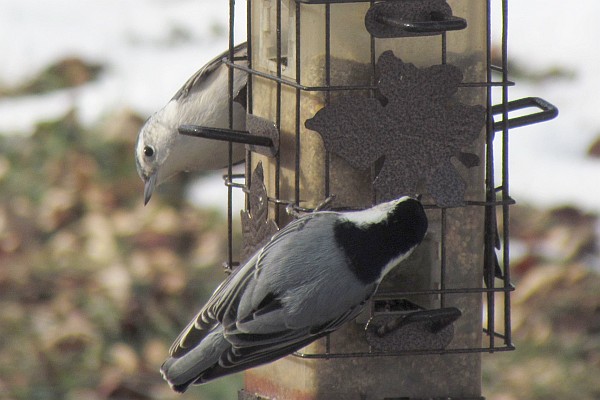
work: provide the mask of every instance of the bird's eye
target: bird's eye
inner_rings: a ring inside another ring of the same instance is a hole
[[[145,146],[143,150],[143,152],[146,157],[151,157],[154,155],[155,151],[153,147],[149,146]]]

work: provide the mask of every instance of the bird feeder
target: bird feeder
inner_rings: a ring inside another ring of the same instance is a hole
[[[507,1],[438,0],[353,1],[333,0],[247,0],[248,66],[233,58],[234,1],[230,1],[230,56],[222,62],[247,73],[247,132],[220,132],[222,139],[248,143],[245,175],[234,176],[230,167],[224,183],[229,187],[229,232],[232,224],[231,196],[234,189],[246,192],[246,208],[242,213],[243,249],[241,255],[233,255],[230,232],[228,266],[233,268],[266,242],[273,233],[297,215],[325,207],[336,210],[360,209],[404,195],[420,195],[431,225],[425,241],[410,258],[383,281],[365,313],[336,332],[279,361],[247,371],[239,399],[481,399],[481,353],[512,350],[510,311],[509,224],[510,197],[508,174],[509,135],[513,128],[554,118],[558,110],[539,97],[510,101],[507,62]],[[491,14],[500,15],[501,43],[492,43]],[[531,111],[524,116],[509,119],[509,112],[526,108]]]

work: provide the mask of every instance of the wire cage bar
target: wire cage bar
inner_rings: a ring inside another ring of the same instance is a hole
[[[481,198],[469,198],[459,205],[441,206],[432,201],[424,203],[428,213],[439,219],[441,227],[432,240],[439,244],[438,277],[434,286],[399,291],[387,290],[376,294],[372,300],[366,322],[380,314],[390,314],[388,302],[413,296],[428,296],[434,299],[438,309],[446,309],[449,296],[473,296],[483,302],[482,342],[480,346],[455,346],[451,343],[446,347],[393,350],[378,350],[371,347],[344,351],[335,350],[334,338],[326,337],[324,352],[296,351],[295,356],[308,359],[383,357],[410,355],[472,353],[507,351],[514,350],[511,331],[510,296],[514,289],[510,272],[510,235],[509,224],[510,208],[514,201],[509,192],[509,136],[512,129],[553,118],[558,112],[552,105],[541,99],[531,98],[509,101],[509,87],[514,85],[508,74],[508,0],[487,1],[485,72],[483,80],[466,80],[457,84],[460,90],[480,90],[485,92],[485,126],[481,134],[485,142],[483,166],[483,187]],[[253,43],[253,3],[260,0],[247,0],[247,17],[248,57],[243,60],[233,58],[234,36],[234,1],[230,0],[229,56],[222,61],[230,67],[229,83],[231,92],[234,68],[248,73],[247,112],[250,117],[255,113],[255,96],[252,90],[258,79],[269,81],[275,85],[276,106],[272,121],[278,131],[282,130],[283,92],[293,92],[294,105],[293,140],[285,145],[291,149],[292,163],[283,163],[281,151],[275,152],[273,174],[269,176],[273,183],[273,191],[267,198],[271,218],[281,227],[291,218],[284,212],[286,208],[297,213],[311,212],[315,207],[307,205],[301,182],[303,157],[311,157],[303,150],[301,98],[308,95],[322,96],[324,105],[330,104],[335,97],[347,93],[374,98],[378,97],[376,49],[380,39],[371,34],[368,71],[369,82],[342,84],[334,82],[332,75],[332,16],[343,3],[356,3],[364,1],[324,0],[276,0],[274,36],[274,48],[268,61],[273,65],[269,72],[258,68],[254,59],[257,53]],[[485,216],[483,238],[484,254],[479,286],[458,286],[447,282],[448,271],[454,267],[447,258],[448,244],[447,214],[454,208],[480,210]],[[324,28],[323,45],[325,52],[323,84],[306,83],[303,79],[302,46],[302,13],[316,6],[324,8]],[[246,193],[246,209],[250,209],[250,189],[252,184],[255,152],[248,150],[246,154],[245,174],[233,175],[231,160],[224,182],[228,189],[228,253],[227,266],[231,268],[240,263],[234,259],[232,227],[233,221],[232,194],[235,189]],[[443,30],[430,34],[437,38],[440,47],[439,62],[443,65],[449,63],[449,47],[454,37]],[[327,150],[323,166],[322,201],[334,194],[330,180],[332,157]],[[268,140],[259,137],[256,142],[246,133],[231,131],[216,139],[270,146]],[[499,13],[501,24],[499,57],[495,58],[492,54],[497,45],[492,39],[492,13]],[[284,194],[281,187],[283,169],[293,165],[292,190]],[[510,111],[533,107],[540,110],[525,116],[509,119]],[[180,129],[182,133],[204,136],[217,133],[187,126]],[[295,47],[288,49],[284,31],[295,36]],[[492,103],[498,90],[500,94],[500,103]],[[500,148],[500,159],[495,159],[495,146]],[[459,29],[457,19],[453,19],[453,29]],[[373,191],[372,204],[378,199]],[[233,126],[230,107],[230,131]],[[364,0],[372,7],[376,2]],[[382,303],[384,311],[377,309]],[[283,71],[292,70],[291,74]]]
[[[277,2],[277,7],[276,68],[275,74],[269,74],[251,67],[246,68],[234,62],[227,62],[232,68],[240,68],[252,76],[257,76],[277,82],[277,98],[281,100],[281,89],[283,85],[291,87],[295,92],[296,98],[295,111],[296,115],[295,128],[295,165],[294,196],[290,199],[284,199],[279,196],[279,176],[275,176],[275,196],[269,200],[275,204],[274,211],[274,220],[279,222],[279,204],[287,204],[298,207],[302,201],[300,185],[300,159],[301,155],[300,128],[300,97],[302,92],[320,92],[324,94],[324,104],[330,104],[332,93],[348,91],[369,91],[370,96],[374,97],[377,89],[375,73],[376,67],[375,38],[371,37],[371,52],[370,57],[371,85],[332,85],[331,70],[331,7],[330,3],[325,3],[324,40],[325,53],[324,70],[324,86],[313,86],[303,85],[301,81],[300,45],[302,33],[300,23],[301,4],[297,1],[289,11],[295,13],[295,31],[296,39],[295,58],[295,79],[283,78],[282,73],[282,67],[284,62],[282,58],[281,25],[281,2]],[[384,355],[414,354],[414,351],[400,351],[384,352],[372,350],[361,352],[342,353],[331,351],[330,347],[331,341],[327,340],[325,352],[321,354],[296,353],[297,356],[311,358],[325,358],[346,357],[350,354],[354,357],[372,357]],[[433,291],[420,291],[421,295],[427,293],[436,295],[441,297],[440,305],[443,306],[446,293],[457,292],[456,288],[446,287],[444,276],[446,269],[446,260],[442,253],[440,270],[442,275],[440,279],[440,288]],[[512,83],[506,80],[493,81],[491,71],[487,82],[467,82],[465,86],[474,87],[484,86],[490,90],[493,84],[504,88]],[[324,194],[327,198],[331,194],[330,181],[330,154],[326,153],[324,167]],[[480,351],[499,350],[499,346],[494,346],[493,339],[497,332],[488,325],[487,330],[492,332],[489,347],[481,347]],[[440,57],[443,64],[446,60],[446,33],[441,33],[442,53]],[[493,298],[495,292],[501,292],[502,288],[493,288],[492,293],[484,289],[474,289],[475,295],[481,290],[480,294],[485,292],[489,298]],[[281,101],[277,101],[276,124],[280,129],[281,111]],[[494,315],[495,302],[491,301],[488,305],[488,314]],[[442,231],[439,241],[443,252],[445,241],[445,232]],[[430,208],[438,208],[443,222],[446,210],[430,204]],[[280,168],[280,153],[276,157],[276,175]],[[474,349],[451,349],[447,351],[470,351]],[[497,204],[483,206],[495,210]],[[512,343],[507,343],[502,347],[512,347]],[[496,200],[487,198],[487,202],[494,202]],[[375,315],[371,307],[371,317]],[[503,333],[504,337],[511,337]],[[410,295],[404,292],[403,296]],[[377,295],[373,301],[377,301]]]

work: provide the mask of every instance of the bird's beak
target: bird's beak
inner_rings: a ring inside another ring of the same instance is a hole
[[[158,171],[156,171],[150,175],[145,179],[144,180],[145,185],[144,190],[144,205],[146,205],[149,201],[155,188],[156,182],[158,175]]]

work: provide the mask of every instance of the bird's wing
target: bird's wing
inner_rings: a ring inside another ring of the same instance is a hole
[[[225,337],[240,351],[243,347],[245,353],[255,351],[259,353],[264,346],[270,349],[297,345],[310,337],[314,341],[325,327],[327,333],[348,319],[341,316],[341,322],[330,321],[320,326],[290,327],[286,325],[287,316],[277,293],[263,292],[258,294],[258,300],[251,307],[247,304],[240,305],[243,293],[255,290],[261,274],[270,274],[265,269],[267,265],[264,261],[273,250],[278,248],[283,240],[294,240],[289,237],[302,230],[313,217],[324,217],[325,213],[311,214],[299,220],[293,221],[280,231],[242,267],[238,268],[218,287],[205,305],[174,342],[169,352],[175,357],[181,356],[195,346],[218,325],[222,323]]]
[[[312,327],[300,330],[289,330],[267,335],[235,334],[230,333],[225,335],[226,340],[233,345],[222,354],[217,364],[200,374],[195,383],[203,383],[222,376],[241,371],[273,361],[299,350],[309,344],[331,332],[346,322],[356,317],[363,307],[357,306],[324,325]]]
[[[230,345],[221,355],[218,361],[209,368],[199,372],[195,383],[203,383],[213,379],[272,361],[298,350],[339,327],[346,322],[353,319],[361,310],[364,302],[353,306],[328,320],[307,318],[308,324],[289,326],[286,322],[289,316],[278,293],[269,292],[263,286],[259,289],[258,282],[274,273],[271,269],[276,265],[273,255],[278,256],[281,251],[291,251],[290,244],[295,240],[294,235],[301,231],[314,218],[322,218],[331,213],[322,212],[317,214],[312,214],[289,224],[275,235],[272,239],[243,266],[239,268],[220,285],[203,308],[178,338],[171,348],[171,355],[176,358],[184,356],[193,349],[212,332],[222,329],[223,336]],[[375,285],[365,292],[365,302],[375,290]]]
[[[283,240],[302,229],[310,218],[318,214],[312,214],[292,222],[275,234],[271,240],[241,267],[237,269],[220,284],[206,303],[196,316],[179,335],[170,348],[170,354],[176,357],[184,354],[202,340],[213,328],[224,320],[226,313],[230,314],[237,310],[240,295],[252,279],[257,279],[264,267],[263,258]],[[273,304],[264,304],[265,307],[273,307]]]
[[[262,273],[270,274],[270,272],[264,270],[268,268],[285,268],[285,266],[276,266],[272,259],[274,255],[283,252],[290,252],[295,250],[294,241],[294,236],[300,233],[308,223],[317,218],[325,218],[336,213],[330,212],[321,212],[307,215],[300,219],[293,221],[276,233],[266,245],[262,248],[242,267],[236,270],[231,277],[231,282],[220,287],[211,298],[207,304],[210,310],[211,316],[222,322],[226,328],[225,314],[232,311],[237,306],[243,292],[249,287],[251,283],[256,283],[259,279]],[[263,293],[264,301],[257,305],[262,309],[263,302],[266,307],[268,304],[268,296],[275,293]],[[235,317],[237,322],[237,320],[246,318],[249,312],[245,311],[241,316],[238,312]],[[312,255],[309,254],[304,257]],[[256,312],[259,310],[252,310]]]
[[[197,88],[205,82],[212,72],[216,71],[218,67],[222,65],[223,58],[227,57],[230,51],[226,50],[226,51],[218,55],[201,68],[192,76],[186,82],[177,92],[173,97],[172,100],[179,100],[186,97]],[[234,47],[234,57],[245,57],[247,54],[247,43],[245,42]],[[239,91],[243,89],[244,84],[242,87],[234,88],[234,97],[237,97]]]
[[[176,357],[184,354],[192,348],[209,334],[212,329],[220,323],[216,316],[223,313],[223,310],[227,308],[236,293],[243,289],[250,278],[254,269],[247,266],[250,264],[255,264],[258,254],[256,254],[246,263],[245,267],[241,267],[237,269],[222,282],[213,293],[207,302],[193,319],[180,334],[171,346],[169,351],[171,355]]]

